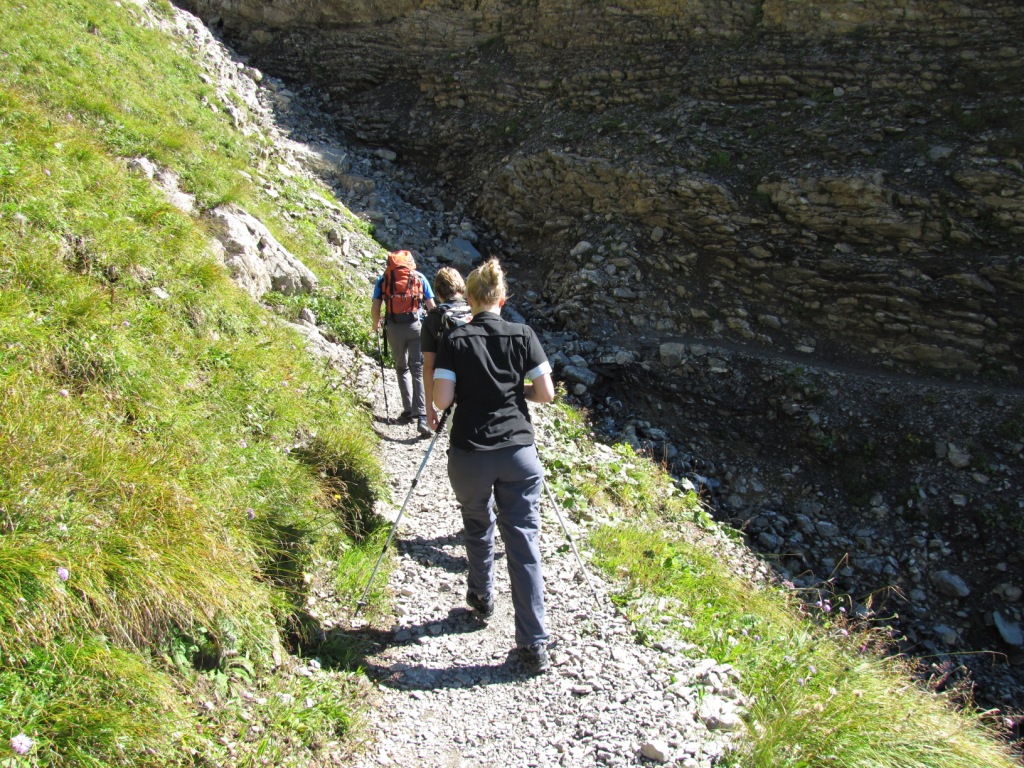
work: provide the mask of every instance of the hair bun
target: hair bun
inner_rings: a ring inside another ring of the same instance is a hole
[[[479,305],[492,305],[497,304],[506,297],[507,289],[504,271],[497,258],[491,257],[472,272],[466,280],[467,290],[470,295]]]

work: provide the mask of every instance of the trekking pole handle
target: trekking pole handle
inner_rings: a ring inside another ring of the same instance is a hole
[[[443,412],[439,420],[438,426],[436,431],[439,432],[443,431],[447,420],[452,410],[453,406],[449,405]]]

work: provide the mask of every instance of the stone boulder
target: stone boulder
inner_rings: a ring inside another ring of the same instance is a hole
[[[231,204],[220,206],[209,213],[216,239],[224,246],[223,260],[235,281],[254,298],[258,299],[270,291],[277,291],[285,295],[291,295],[313,292],[318,284],[317,278],[305,265],[278,242],[263,223],[237,206]]]

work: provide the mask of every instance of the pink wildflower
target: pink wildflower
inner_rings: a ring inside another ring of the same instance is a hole
[[[23,733],[19,733],[19,734],[11,738],[10,743],[11,749],[16,753],[20,755],[26,755],[32,748],[34,743],[32,739]]]

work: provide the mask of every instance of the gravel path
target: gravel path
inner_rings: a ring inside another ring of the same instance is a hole
[[[395,595],[393,625],[374,627],[378,651],[365,659],[367,672],[380,692],[379,708],[372,712],[369,743],[355,766],[403,765],[428,767],[639,765],[653,762],[684,766],[709,766],[718,761],[737,722],[731,669],[665,644],[653,648],[636,644],[630,624],[613,609],[606,585],[591,568],[587,582],[550,503],[545,503],[542,540],[552,670],[534,678],[524,672],[514,652],[512,614],[503,549],[499,541],[496,561],[495,614],[486,625],[473,617],[465,606],[465,561],[460,514],[446,475],[447,433],[440,434],[411,496],[409,489],[432,441],[415,437],[415,425],[386,424],[378,369],[375,411],[384,464],[390,472],[396,506],[380,509],[393,522],[400,504],[409,496],[391,549],[399,559],[387,585]],[[393,416],[400,399],[392,370],[387,370],[388,396]],[[564,513],[562,518],[578,546],[581,533]]]

